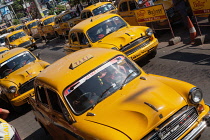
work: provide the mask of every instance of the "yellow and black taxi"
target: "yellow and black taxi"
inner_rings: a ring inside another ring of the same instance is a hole
[[[108,13],[115,13],[117,12],[117,8],[110,2],[99,2],[94,4],[93,4],[85,8],[81,11],[81,17],[80,15],[81,20],[87,19],[87,18],[101,14]]]
[[[9,50],[8,48],[4,47],[0,47],[0,54],[1,54]]]
[[[54,27],[55,33],[58,35],[56,36],[61,35],[68,35],[70,29],[75,25],[76,25],[79,17],[78,18],[77,14],[75,10],[66,10],[65,12],[61,13],[60,14],[56,16],[54,21],[55,23]]]
[[[12,26],[6,28],[7,32],[8,33],[13,32],[16,25],[12,25]]]
[[[43,38],[45,37],[45,38],[50,36],[54,36],[55,34],[54,28],[53,27],[55,24],[54,20],[56,16],[57,15],[49,15],[51,16],[47,16],[42,18],[38,21],[38,23],[37,27],[39,35]]]
[[[1,30],[0,28],[0,35],[7,33],[7,29],[6,28],[2,28]]]
[[[37,46],[33,37],[27,35],[24,31],[24,30],[21,29],[21,30],[14,31],[6,36],[5,39],[5,43],[8,48],[11,49],[18,47],[23,47],[29,49],[33,49],[33,50],[37,48]]]
[[[163,140],[186,139],[190,140],[197,137],[210,123],[209,105],[205,104],[201,90],[197,87],[191,84],[171,78],[145,73],[135,62],[130,59],[122,52],[110,49],[100,48],[87,48],[73,53],[62,58],[41,72],[34,81],[35,94],[34,98],[29,97],[29,102],[32,106],[36,119],[41,125],[45,129],[52,135],[54,139],[81,139],[94,140],[98,139],[111,140],[150,140],[159,139]]]
[[[126,22],[117,14],[101,14],[103,15],[98,15],[85,20],[79,23],[72,28],[69,33],[69,45],[64,46],[64,51],[68,54],[83,48],[91,47],[95,47],[108,48],[118,50],[123,52],[127,55],[134,60],[138,60],[145,56],[149,55],[152,59],[156,54],[156,49],[158,45],[158,41],[155,37],[151,28],[144,26],[131,26]]]
[[[0,54],[0,85],[1,89],[0,94],[1,92],[0,97],[4,100],[10,104],[16,109],[20,106],[26,103],[29,96],[33,96],[33,84],[34,80],[39,73],[48,66],[49,66],[49,63],[39,59],[31,53],[28,49],[22,48],[15,48],[13,49],[8,51],[2,54]]]
[[[25,23],[25,27],[23,29],[28,35],[32,36],[31,28],[32,29],[33,28],[37,28],[38,23],[38,19],[35,19],[31,21]],[[35,37],[35,36],[34,35],[34,37]]]

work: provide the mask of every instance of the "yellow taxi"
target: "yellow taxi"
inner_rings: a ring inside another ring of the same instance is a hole
[[[34,80],[39,73],[48,66],[49,66],[49,63],[39,59],[31,53],[28,49],[22,48],[15,48],[13,49],[8,51],[2,54],[0,54],[0,89],[1,89],[0,93],[0,98],[1,98],[10,104],[16,109],[20,106],[26,103],[29,96],[33,96],[33,84]]]
[[[81,15],[80,16],[81,20],[87,19],[87,18],[101,14],[108,13],[115,13],[117,12],[117,8],[110,2],[99,2],[94,4],[93,4],[85,8],[81,11]]]
[[[140,0],[120,0],[118,4],[118,9],[117,13],[127,22],[131,25],[134,26],[141,25],[145,25],[145,23],[138,24],[140,23],[137,22],[137,18],[135,14],[135,10],[137,10],[141,8],[144,8],[139,3]],[[166,11],[168,17],[171,23],[172,23],[181,19],[181,17],[177,10],[176,12],[173,7],[173,3],[172,0],[155,0],[154,2],[155,6],[157,4],[163,4],[164,7]],[[166,20],[161,20],[156,22],[158,25],[163,26],[168,25],[168,21]]]
[[[109,140],[149,140],[160,139],[164,140],[185,139],[192,139],[197,137],[208,126],[210,126],[210,118],[209,105],[205,104],[201,90],[197,87],[189,83],[166,77],[145,73],[135,62],[130,59],[122,52],[110,49],[100,48],[87,48],[68,55],[62,58],[41,72],[34,81],[35,98],[28,98],[31,105],[37,121],[41,124],[41,126],[51,134],[54,139],[81,139],[94,140],[98,139]]]
[[[68,45],[64,46],[64,50],[66,54],[76,51],[83,48],[92,47],[97,48],[95,47],[108,48],[118,50],[123,52],[131,58],[136,61],[141,58],[149,55],[152,59],[156,54],[156,49],[158,45],[158,41],[155,37],[152,30],[148,27],[144,26],[131,26],[126,22],[117,14],[101,14],[103,15],[98,15],[85,20],[79,23],[72,28],[69,33],[69,41]]]
[[[78,17],[75,10],[68,10],[63,13],[60,13],[60,14],[56,16],[54,21],[55,21],[54,29],[57,36],[62,35],[68,35],[70,29],[76,24],[77,24],[78,18]]]
[[[24,30],[21,29],[21,30],[14,31],[6,36],[5,39],[5,43],[8,48],[11,49],[18,47],[22,47],[33,50],[37,48],[37,46],[33,37],[27,35],[24,31]]]
[[[41,18],[38,22],[37,28],[39,35],[43,38],[45,38],[50,37],[55,35],[55,32],[53,27],[55,24],[54,19],[56,15],[52,15],[45,17]]]
[[[11,26],[7,28],[6,27],[7,33],[13,32],[16,25],[13,25]]]
[[[31,21],[25,23],[25,27],[23,29],[28,35],[32,36],[32,35],[31,29],[33,28],[37,28],[38,23],[38,19],[35,19]],[[32,37],[37,38],[35,36]]]
[[[24,28],[24,24],[19,24],[15,26],[14,29],[15,30],[19,30]]]
[[[9,50],[8,48],[4,47],[0,47],[0,54],[1,54]]]
[[[1,29],[0,30],[0,35],[7,33],[7,29],[5,28]]]

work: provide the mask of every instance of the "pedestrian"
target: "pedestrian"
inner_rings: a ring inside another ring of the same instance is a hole
[[[173,6],[176,11],[178,11],[182,19],[182,21],[186,29],[188,26],[188,19],[187,18],[188,14],[186,10],[187,9],[186,4],[187,1],[185,0],[171,0],[173,1],[173,5],[175,6]]]
[[[7,118],[10,112],[8,112],[10,111],[2,108],[0,108],[0,118],[5,119]]]

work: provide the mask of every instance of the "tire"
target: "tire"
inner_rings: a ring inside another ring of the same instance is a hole
[[[157,53],[157,50],[156,49],[154,50],[151,52],[150,51],[149,58],[151,59],[155,57]]]

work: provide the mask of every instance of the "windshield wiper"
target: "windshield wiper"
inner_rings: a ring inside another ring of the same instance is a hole
[[[97,100],[93,106],[93,108],[97,105],[99,101],[104,95],[106,93],[112,88],[114,87],[113,84],[108,88],[99,96]]]
[[[125,84],[128,78],[135,72],[137,71],[133,71],[128,75],[127,76],[122,83],[121,88],[120,86],[120,91],[122,88]]]

